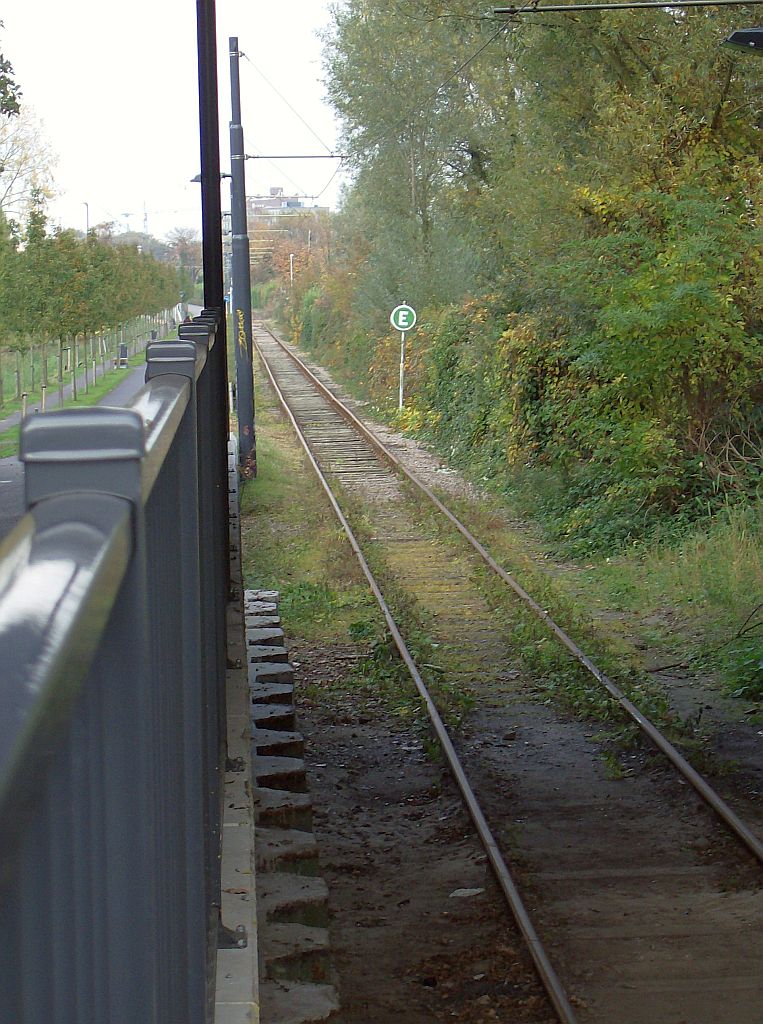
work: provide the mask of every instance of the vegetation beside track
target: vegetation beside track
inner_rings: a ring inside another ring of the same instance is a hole
[[[436,447],[442,456],[542,530],[541,545],[554,561],[576,561],[571,593],[583,575],[610,609],[619,604],[641,643],[671,645],[695,668],[720,672],[728,692],[750,699],[763,697],[761,473],[763,461],[760,209],[763,180],[758,133],[761,103],[758,61],[719,45],[738,23],[731,11],[591,12],[578,20],[556,13],[493,26],[473,0],[413,1],[403,11],[351,0],[336,10],[326,38],[326,86],[345,129],[342,145],[356,169],[340,213],[328,226],[316,217],[295,221],[258,274],[256,299],[272,303],[276,280],[284,328],[383,417]],[[388,326],[389,311],[403,299],[415,306],[420,318],[407,346],[405,411],[396,414],[399,338]]]
[[[242,485],[242,539],[244,580],[247,587],[279,590],[281,597],[280,608],[292,634],[308,639],[346,640],[353,623],[366,619],[372,612],[372,601],[341,529],[290,426],[277,408],[269,388],[258,385],[256,393],[257,417],[257,478]]]
[[[447,500],[505,567],[520,566],[525,579],[537,577],[544,585],[551,576],[560,599],[571,607],[577,620],[599,619],[609,647],[636,662],[644,663],[643,651],[655,653],[647,668],[664,665],[701,674],[706,681],[717,680],[726,693],[750,703],[749,712],[763,697],[763,500],[724,505],[712,515],[696,522],[664,520],[649,536],[625,545],[604,546],[599,550],[574,553],[549,525],[549,513],[543,510],[543,494],[528,477],[514,489],[501,488],[485,478],[480,465],[458,467],[484,493],[480,503]],[[414,415],[405,409],[402,415],[369,399],[369,378],[363,376],[349,353],[338,346],[313,354],[323,359],[346,390],[365,403],[366,413],[415,437],[421,435]]]
[[[369,596],[344,537],[326,526],[329,506],[288,426],[267,396],[259,399],[260,455],[268,469],[244,490],[244,556],[248,585],[281,589],[284,614],[291,614],[296,635],[314,645],[339,646],[355,668],[337,678],[337,693],[381,701],[402,718],[412,718],[424,727],[422,710],[407,673]],[[501,656],[502,671],[486,663],[483,677],[490,682],[481,697],[506,702],[532,698],[563,707],[576,716],[599,724],[601,752],[613,777],[625,769],[620,755],[641,746],[639,730],[585,669],[560,646],[545,626],[509,589],[473,558],[471,551],[432,506],[418,504],[418,494],[412,507],[418,530],[435,545],[431,550],[460,576],[469,576],[496,613],[508,652]],[[482,535],[496,530],[505,543],[509,537],[514,550],[502,562],[669,740],[683,748],[698,769],[723,768],[705,749],[700,720],[683,720],[672,710],[664,689],[638,664],[627,644],[606,631],[591,613],[559,587],[555,572],[547,572],[526,537],[507,527],[505,511],[481,500],[444,498]],[[462,664],[458,646],[451,645],[428,615],[438,616],[435,604],[424,613],[412,591],[393,578],[391,569],[378,563],[373,536],[377,531],[360,498],[341,494],[340,501],[393,610],[426,683],[449,725],[456,726],[475,701],[468,681],[482,677],[484,670]],[[275,522],[275,536],[263,544],[270,516]],[[459,602],[457,590],[448,594],[448,607]],[[321,681],[313,697],[333,687]],[[247,533],[256,527],[259,539]]]
[[[763,530],[763,504],[728,509],[708,523],[695,525],[679,538],[669,536],[615,553],[574,560],[566,559],[535,521],[516,518],[517,506],[492,495],[478,504],[455,502],[455,508],[503,566],[525,581],[537,599],[553,585],[560,624],[573,623],[569,631],[576,637],[590,636],[591,623],[598,623],[595,632],[607,635],[606,647],[620,661],[625,660],[651,671],[662,666],[718,678],[726,693],[753,703],[763,698]],[[589,649],[596,651],[600,644],[591,636]]]
[[[762,104],[757,63],[721,47],[725,31],[737,27],[733,11],[668,12],[591,12],[578,20],[555,14],[489,30],[474,0],[451,0],[447,16],[434,17],[431,3],[413,1],[404,12],[350,0],[334,16],[324,55],[329,93],[344,128],[343,144],[358,169],[328,243],[316,226],[282,241],[290,251],[287,281],[279,252],[271,267],[284,283],[285,313],[292,330],[324,365],[342,366],[388,413],[396,402],[399,338],[387,322],[391,308],[405,298],[420,315],[408,345],[405,425],[504,494],[528,500],[565,553],[579,558],[643,541],[759,499],[763,453],[760,223],[757,219],[763,176],[755,124]],[[464,74],[453,75],[454,48],[472,57]]]

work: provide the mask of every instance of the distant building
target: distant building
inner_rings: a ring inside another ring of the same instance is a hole
[[[304,196],[285,194],[282,187],[272,186],[267,196],[247,196],[246,201],[248,230],[252,262],[257,262],[273,253],[275,240],[280,236],[292,234],[294,221],[288,219],[303,214],[307,215],[327,211],[326,207],[305,206]]]
[[[297,196],[285,195],[282,187],[275,186],[270,188],[268,196],[248,196],[246,201],[247,205],[247,214],[249,218],[260,216],[277,216],[286,211],[302,210],[306,208],[302,197]]]

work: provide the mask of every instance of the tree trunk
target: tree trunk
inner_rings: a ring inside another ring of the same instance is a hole
[[[86,335],[83,336],[84,352],[83,360],[84,368],[84,384],[85,394],[89,394],[89,381],[88,358],[88,339]]]
[[[74,401],[77,401],[77,380],[78,358],[78,345],[77,336],[75,335],[72,342],[73,348],[72,373],[72,397]]]
[[[60,337],[58,340],[57,377],[59,400],[59,407],[63,407],[64,398],[63,375],[63,341]]]

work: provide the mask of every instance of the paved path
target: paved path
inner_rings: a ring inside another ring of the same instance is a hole
[[[0,541],[9,532],[24,513],[23,488],[23,467],[17,458],[14,456],[0,460]]]
[[[0,541],[12,529],[25,512],[23,489],[24,478],[22,465],[16,456],[0,459]],[[127,403],[143,384],[145,375],[145,366],[141,365],[129,371],[116,386],[98,402],[99,405],[112,406],[121,406]],[[19,422],[20,417],[9,423],[13,416],[0,421],[0,431],[8,429]]]
[[[49,411],[59,406],[59,394],[57,381],[53,381],[48,387],[45,409]],[[0,419],[0,434],[18,425],[21,420],[21,411],[19,410]],[[84,371],[77,379],[77,395],[84,395],[85,385]],[[72,393],[72,384],[64,384],[63,392],[65,401],[69,399]],[[28,406],[28,412],[39,411],[40,402],[38,397],[34,402],[30,402]],[[112,392],[98,404],[107,404],[107,399],[111,400]],[[98,383],[102,380],[100,367],[98,367]],[[113,378],[114,369],[107,371]]]

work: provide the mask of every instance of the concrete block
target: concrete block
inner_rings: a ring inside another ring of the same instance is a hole
[[[292,792],[307,792],[307,784],[304,759],[285,756],[262,756],[254,755],[253,760],[253,766],[252,770],[256,785]]]
[[[332,985],[319,985],[295,982],[271,982],[263,982],[260,990],[262,1019],[270,1024],[318,1024],[335,1019],[339,1009],[339,1003],[336,991]]]
[[[280,615],[253,615],[245,614],[245,625],[247,629],[267,628],[280,627],[281,623]]]
[[[304,740],[301,734],[297,732],[264,728],[253,728],[252,733],[252,745],[255,752],[261,756],[274,756],[303,757],[304,749]]]
[[[319,872],[318,853],[315,837],[311,833],[300,830],[258,827],[256,834],[256,853],[258,870],[277,871],[298,874],[317,876]]]
[[[293,696],[293,684],[275,682],[271,683],[267,682],[255,682],[250,684],[250,694],[252,702],[256,704],[271,703],[285,703]]]
[[[281,730],[286,731],[293,730],[295,725],[295,710],[293,704],[283,702],[276,704],[253,704],[251,710],[251,719],[255,729],[260,727],[272,730]]]
[[[282,873],[263,873],[258,878],[257,887],[258,919],[268,921],[298,923],[309,926],[327,928],[329,923],[328,902],[328,887],[322,878]]]
[[[292,793],[287,791],[258,787],[254,792],[255,817],[258,827],[311,832],[313,827],[312,799],[309,793]]]
[[[249,664],[248,675],[250,685],[273,683],[288,683],[293,684],[294,672],[294,667],[288,662],[260,663]]]
[[[282,646],[265,644],[266,645],[252,645],[248,646],[247,651],[248,658],[250,662],[271,662],[286,663],[288,660],[288,652],[286,647]]]
[[[280,599],[280,594],[278,591],[270,590],[249,590],[249,589],[244,592],[245,601],[269,601],[276,602]]]
[[[246,628],[246,639],[247,645],[256,645],[267,644],[280,646],[284,645],[284,633],[283,629],[276,627],[271,627],[267,628]]]
[[[329,960],[329,938],[327,929],[288,923],[271,923],[265,931],[260,945],[261,972],[267,978],[274,980],[279,979],[323,983],[329,980],[330,965]]]

